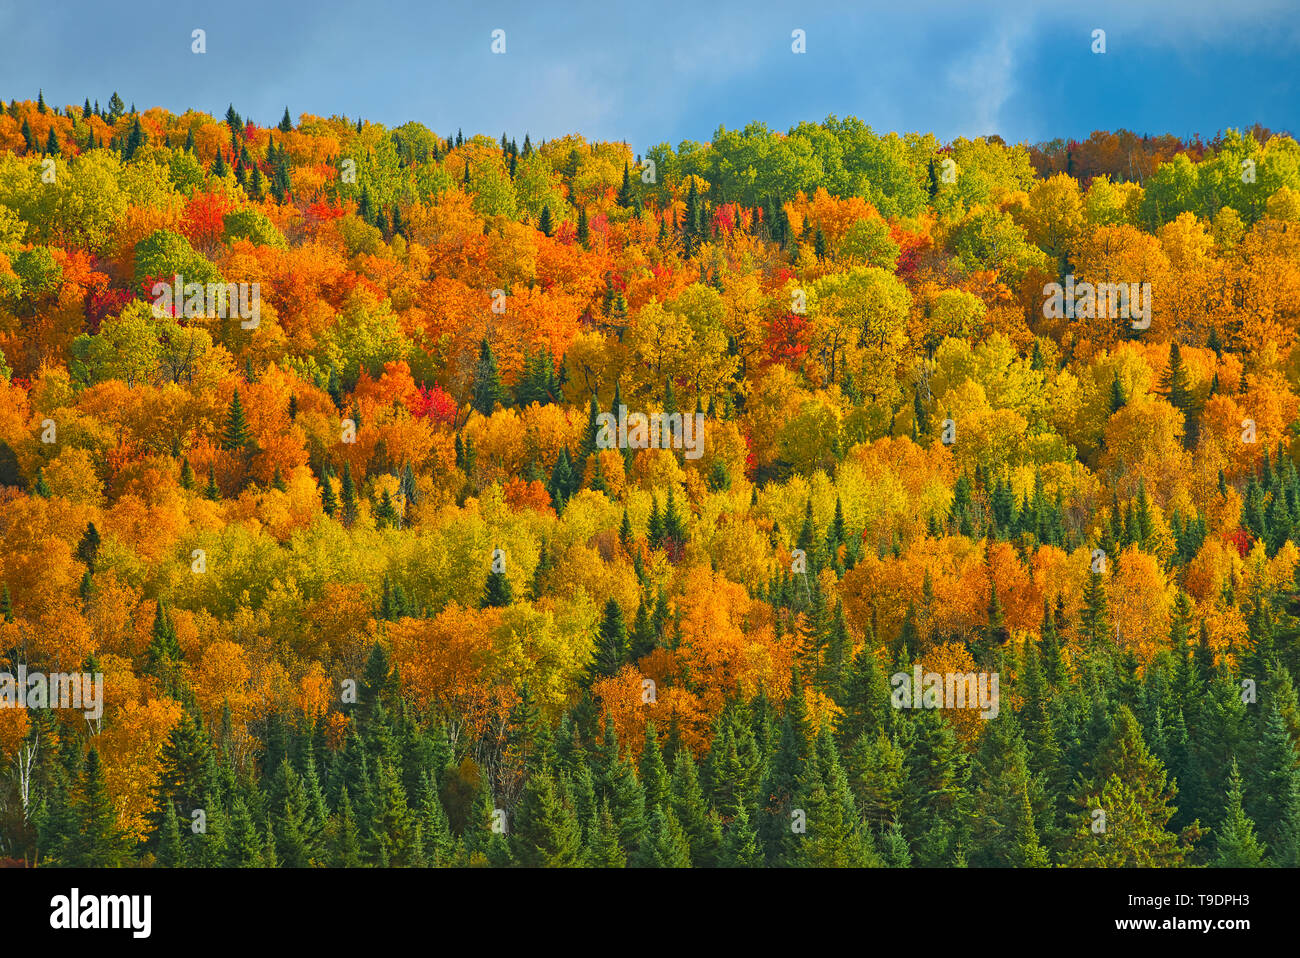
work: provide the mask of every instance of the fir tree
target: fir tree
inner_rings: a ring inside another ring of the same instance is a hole
[[[341,508],[341,518],[345,526],[351,527],[356,520],[358,514],[357,509],[358,505],[357,488],[352,476],[350,462],[345,462],[344,471],[341,482],[340,494]]]
[[[596,656],[592,665],[592,677],[611,677],[617,674],[623,664],[627,654],[628,637],[621,605],[612,597],[607,600],[604,609],[597,639]]]
[[[732,868],[758,868],[765,866],[765,860],[758,837],[744,806],[739,806],[728,827],[721,855],[721,865]]]
[[[690,847],[686,836],[672,809],[656,806],[650,814],[647,839],[632,862],[636,867],[657,868],[691,868]]]
[[[120,867],[129,860],[129,846],[127,838],[119,828],[117,811],[107,788],[98,751],[92,747],[86,758],[79,795],[74,805],[77,834],[69,842],[68,864],[75,867],[96,868]]]
[[[1210,864],[1214,867],[1229,868],[1248,868],[1259,867],[1263,862],[1265,850],[1256,839],[1254,824],[1243,810],[1243,784],[1235,756],[1230,771],[1224,818],[1217,831],[1215,854]]]
[[[183,844],[175,808],[170,802],[165,805],[164,819],[161,829],[159,847],[156,859],[159,866],[173,868],[185,867],[186,863],[186,850]]]
[[[590,249],[590,231],[587,212],[585,206],[579,206],[576,228],[576,242],[585,249]]]
[[[536,772],[529,777],[515,813],[510,839],[514,860],[523,867],[578,867],[581,863],[581,841],[579,825],[572,807],[566,803],[562,792],[549,772]]]
[[[93,522],[89,522],[78,545],[76,552],[77,559],[86,565],[93,572],[100,547],[101,539],[99,532]]]
[[[629,208],[633,205],[634,197],[631,184],[629,163],[625,161],[621,186],[618,194],[617,201],[618,205],[623,208]]]
[[[626,867],[627,857],[619,842],[619,834],[607,802],[601,800],[594,825],[590,832],[584,851],[583,861],[588,867],[601,868],[617,868]]]
[[[229,407],[225,427],[223,432],[222,447],[227,450],[235,451],[247,449],[251,441],[251,435],[242,404],[239,390],[236,389]]]
[[[340,802],[331,825],[331,856],[333,867],[346,868],[355,868],[361,865],[360,837],[348,789],[343,786]]]
[[[498,372],[495,357],[488,341],[485,337],[481,342],[479,359],[475,369],[473,392],[471,398],[471,404],[481,415],[490,416],[498,402],[505,403],[508,398]]]
[[[512,588],[505,572],[494,569],[489,572],[483,597],[480,604],[481,608],[503,608],[509,606],[513,601]]]

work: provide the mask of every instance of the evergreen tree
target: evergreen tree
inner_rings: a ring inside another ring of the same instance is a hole
[[[1289,843],[1288,829],[1294,791],[1300,787],[1300,757],[1277,703],[1273,702],[1268,708],[1254,759],[1249,768],[1249,781],[1244,793],[1246,813],[1257,828],[1261,843],[1275,853]]]
[[[341,411],[343,407],[343,393],[341,381],[336,366],[331,362],[327,380],[326,391],[331,398],[336,408]]]
[[[802,680],[796,668],[791,675],[792,694],[787,701],[777,751],[773,757],[760,792],[763,799],[759,809],[758,832],[768,863],[774,865],[790,859],[793,853],[792,814],[800,784],[799,777],[810,758],[807,709]]]
[[[87,566],[90,571],[94,570],[102,538],[93,522],[89,522],[76,550],[76,557]]]
[[[185,867],[186,863],[185,847],[182,842],[180,830],[175,808],[172,804],[167,803],[165,807],[164,820],[161,828],[159,848],[156,859],[159,866],[173,868]]]
[[[671,807],[655,806],[650,815],[647,839],[631,863],[637,867],[656,868],[687,868],[691,866],[689,842]]]
[[[1030,773],[1026,746],[1014,711],[1005,710],[991,721],[979,751],[974,771],[977,793],[973,808],[971,865],[1018,867],[1046,867],[1049,857],[1040,842],[1033,807],[1043,801],[1041,786]]]
[[[321,476],[320,482],[322,499],[322,508],[324,513],[328,516],[332,518],[338,510],[338,499],[333,487],[333,482],[331,477],[327,472]]]
[[[127,161],[131,160],[139,150],[148,144],[148,138],[137,115],[128,134],[125,146],[123,150],[123,159]]]
[[[562,512],[565,505],[569,499],[577,489],[579,479],[575,476],[567,447],[562,447],[552,470],[548,486],[548,491],[557,512]]]
[[[344,471],[342,478],[340,490],[341,504],[341,515],[344,526],[350,527],[357,519],[357,509],[358,501],[356,484],[353,479],[349,462],[345,462]]]
[[[633,534],[628,511],[625,504],[623,511],[619,531],[619,542],[624,551],[630,554],[632,549],[633,541]]]
[[[1185,417],[1185,430],[1183,439],[1185,447],[1192,448],[1196,441],[1196,434],[1194,414],[1194,401],[1186,368],[1182,360],[1179,343],[1175,340],[1171,345],[1169,363],[1161,377],[1161,385],[1165,392],[1170,405],[1174,406]]]
[[[1263,863],[1264,849],[1256,839],[1254,823],[1247,817],[1243,809],[1243,792],[1242,779],[1235,757],[1231,765],[1224,818],[1217,832],[1215,855],[1211,862],[1212,867],[1237,868],[1259,867]]]
[[[347,786],[343,786],[339,806],[331,824],[330,837],[331,862],[334,867],[345,868],[353,868],[361,866],[360,836]]]
[[[511,586],[505,572],[493,569],[489,572],[483,597],[480,604],[480,608],[503,608],[509,606],[513,601],[513,595]]]
[[[70,840],[68,864],[75,867],[98,868],[119,867],[127,863],[129,855],[128,839],[119,828],[117,812],[105,782],[98,751],[92,747],[86,758],[80,791],[75,806],[76,836]]]
[[[657,494],[652,499],[652,506],[647,528],[647,542],[651,549],[656,549],[662,546],[665,533],[663,518],[661,514]]]
[[[678,548],[686,542],[687,538],[683,519],[677,508],[674,489],[670,485],[667,503],[663,518],[663,539],[667,542],[671,542],[674,548]]]
[[[1084,596],[1084,607],[1081,614],[1082,634],[1094,648],[1109,639],[1111,632],[1105,582],[1106,577],[1104,573],[1090,572],[1086,578]]]
[[[617,201],[618,205],[623,208],[629,208],[633,205],[634,197],[631,184],[629,163],[625,161],[621,186],[618,194]]]
[[[581,837],[577,819],[573,810],[563,799],[563,795],[549,772],[534,772],[528,779],[516,810],[510,838],[513,857],[522,867],[578,867],[581,863]]]
[[[506,403],[508,398],[498,372],[495,357],[488,341],[485,337],[480,343],[480,357],[475,369],[473,392],[471,398],[471,404],[481,415],[490,416],[494,410],[497,403]]]
[[[619,842],[619,834],[614,822],[608,803],[601,800],[595,824],[591,831],[584,852],[584,862],[588,867],[601,868],[617,868],[626,867],[627,857]]]
[[[236,389],[229,407],[222,442],[222,447],[227,450],[235,451],[247,449],[251,441],[251,435],[243,408],[239,390]]]
[[[586,249],[590,249],[590,230],[587,211],[585,206],[579,206],[576,228],[576,239],[579,245]]]
[[[688,748],[678,748],[674,756],[671,783],[671,801],[673,810],[687,837],[693,864],[698,867],[711,867],[717,863],[723,841],[721,823],[716,813],[709,806],[700,781],[696,764]]]
[[[764,866],[765,861],[758,837],[744,806],[739,806],[727,830],[724,846],[721,855],[721,865],[733,868],[756,868]]]
[[[183,654],[178,642],[171,618],[164,603],[159,601],[156,608],[151,640],[146,650],[145,671],[156,677],[173,698],[180,698],[181,664]]]
[[[1190,843],[1201,831],[1194,825],[1184,841],[1166,828],[1175,811],[1172,802],[1178,790],[1168,779],[1166,769],[1147,747],[1134,714],[1126,705],[1120,705],[1111,723],[1112,729],[1074,794],[1078,826],[1061,862],[1072,867],[1131,867],[1176,866],[1185,862]],[[1105,831],[1095,832],[1093,811],[1099,808],[1105,812]]]
[[[617,674],[627,657],[628,636],[621,607],[615,599],[611,597],[606,601],[597,639],[596,656],[592,666],[592,677],[611,677]]]

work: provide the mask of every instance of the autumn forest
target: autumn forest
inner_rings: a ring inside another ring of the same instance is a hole
[[[1038,144],[877,132],[851,116],[775,130],[758,123],[673,147],[445,130],[285,112],[279,123],[98,101],[59,106],[29,92],[0,104],[0,861],[28,867],[803,867],[1300,866],[1300,144],[1260,126],[1193,140],[1118,131]],[[81,678],[77,707],[60,700],[57,676]]]

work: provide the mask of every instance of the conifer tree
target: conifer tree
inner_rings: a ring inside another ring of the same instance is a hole
[[[652,500],[652,506],[647,529],[647,542],[651,549],[661,548],[665,534],[663,518],[661,514],[657,495],[653,495]]]
[[[585,206],[579,206],[576,228],[576,242],[585,249],[590,249],[590,230],[587,211]]]
[[[634,199],[631,183],[629,163],[625,161],[621,186],[618,194],[617,201],[618,205],[623,208],[629,208],[633,205]]]
[[[490,416],[498,402],[506,403],[507,396],[498,372],[495,357],[488,341],[485,337],[481,342],[479,359],[475,368],[473,392],[471,398],[471,404],[481,415]]]
[[[1041,786],[1030,774],[1024,738],[1014,712],[1006,709],[991,721],[975,763],[974,775],[977,794],[973,809],[971,865],[1016,867],[1045,867],[1048,863],[1048,856],[1039,839],[1034,812],[1034,803],[1041,803]]]
[[[1095,647],[1109,639],[1111,632],[1105,582],[1106,574],[1099,572],[1089,572],[1086,578],[1084,596],[1084,607],[1081,613],[1082,634],[1091,645]]]
[[[838,702],[843,710],[843,716],[838,729],[842,742],[848,744],[856,741],[861,735],[866,734],[873,740],[877,734],[890,732],[893,714],[888,683],[869,639],[855,655]]]
[[[481,608],[503,608],[509,606],[513,601],[513,595],[511,586],[505,572],[492,569],[488,575],[481,604]]]
[[[346,868],[353,868],[361,866],[360,838],[350,797],[347,787],[343,786],[340,802],[331,826],[331,855],[333,867]]]
[[[628,637],[623,613],[617,601],[612,597],[607,600],[603,612],[597,640],[596,655],[592,667],[592,677],[613,677],[622,666],[627,655]]]
[[[682,516],[678,510],[675,495],[675,490],[670,486],[667,503],[663,518],[663,540],[672,543],[673,548],[678,548],[686,542],[687,537]]]
[[[633,543],[633,534],[628,511],[625,504],[623,511],[619,531],[619,542],[624,551],[630,554]]]
[[[232,451],[243,450],[250,444],[251,435],[242,404],[239,390],[236,389],[229,407],[222,442],[223,448]]]
[[[1288,844],[1288,827],[1294,792],[1300,787],[1300,755],[1275,700],[1268,706],[1254,758],[1248,769],[1248,785],[1243,792],[1246,813],[1257,829],[1260,841],[1274,854]]]
[[[868,867],[879,864],[869,838],[865,832],[828,726],[823,726],[817,741],[815,757],[804,768],[799,781],[799,803],[806,816],[806,831],[793,837],[786,863],[809,867]]]
[[[182,842],[179,823],[174,806],[170,802],[165,805],[165,810],[158,852],[156,858],[158,866],[173,868],[185,867],[186,861],[185,847]]]
[[[340,491],[341,513],[343,524],[349,528],[356,521],[358,513],[357,509],[358,503],[357,488],[352,476],[350,462],[345,462]]]
[[[756,832],[744,805],[738,807],[727,829],[724,845],[721,854],[721,865],[731,868],[757,868],[765,866],[765,858]]]
[[[636,867],[655,868],[691,868],[689,841],[671,808],[656,806],[650,814],[646,840],[631,863]]]
[[[123,150],[123,159],[127,161],[131,160],[139,150],[148,144],[148,138],[137,115],[128,134],[125,146]]]
[[[619,835],[607,802],[602,800],[599,805],[594,826],[591,830],[584,852],[583,861],[586,866],[596,868],[619,868],[627,866],[627,856],[619,842]]]
[[[581,841],[579,825],[572,807],[566,803],[562,791],[548,771],[538,771],[529,776],[516,810],[510,836],[513,859],[522,867],[579,867],[581,863]]]
[[[1126,705],[1120,705],[1111,724],[1112,728],[1074,795],[1077,827],[1061,862],[1072,867],[1133,867],[1178,866],[1185,861],[1192,841],[1201,833],[1198,825],[1188,830],[1184,840],[1166,827],[1175,812],[1172,803],[1178,791],[1169,780],[1164,766],[1148,749],[1135,716]],[[1105,811],[1105,831],[1095,832],[1092,811],[1098,809]]]
[[[552,470],[548,486],[548,491],[557,512],[562,512],[564,507],[568,500],[576,490],[577,482],[571,463],[570,456],[567,447],[562,447]]]
[[[1235,756],[1230,769],[1224,818],[1217,832],[1215,854],[1210,863],[1213,867],[1232,868],[1251,868],[1260,866],[1264,858],[1264,849],[1256,839],[1254,823],[1246,815],[1243,809],[1243,790],[1242,779]]]
[[[332,478],[327,469],[320,479],[323,512],[330,517],[334,516],[338,508],[338,498],[334,491]]]
[[[101,537],[94,523],[89,521],[76,550],[76,557],[93,572],[100,547]]]
[[[640,756],[639,777],[645,793],[646,806],[649,811],[655,807],[669,805],[671,797],[669,776],[659,744],[657,732],[653,721],[647,721],[644,734],[645,738]]]
[[[151,640],[146,650],[146,671],[157,678],[174,698],[180,698],[180,664],[183,657],[170,615],[164,603],[159,601],[156,608]]]
[[[791,677],[792,694],[787,701],[778,745],[760,792],[763,797],[759,810],[757,829],[768,863],[772,865],[788,860],[793,853],[794,834],[791,830],[794,801],[799,789],[799,778],[811,756],[807,726],[807,706],[802,680],[796,668]]]
[[[607,715],[603,739],[596,750],[594,773],[597,798],[608,803],[618,833],[620,847],[631,856],[640,847],[647,828],[644,792],[627,757],[620,753],[611,716]]]
[[[711,867],[718,863],[723,840],[721,823],[716,812],[710,808],[702,787],[695,762],[688,748],[678,748],[674,756],[671,783],[671,799],[672,807],[688,839],[693,864],[697,867]]]
[[[71,840],[67,863],[75,867],[102,868],[119,867],[127,862],[129,855],[128,840],[119,827],[117,812],[107,788],[98,751],[92,747],[86,757],[80,790],[75,806],[76,835]]]

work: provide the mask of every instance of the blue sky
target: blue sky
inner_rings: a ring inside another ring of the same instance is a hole
[[[1204,134],[1253,123],[1300,133],[1300,3],[1288,0],[1051,3],[932,0],[780,3],[761,0],[518,3],[375,0],[347,3],[226,0],[121,4],[67,0],[46,4],[0,0],[0,98],[33,98],[39,86],[53,103],[105,102],[116,88],[127,103],[223,114],[228,103],[263,124],[275,123],[284,111],[358,116],[392,125],[415,119],[438,131],[544,138],[575,131],[596,139],[626,140],[638,151],[661,141],[708,140],[719,125],[735,128],[757,119],[782,130],[797,122],[854,114],[878,130],[932,131],[942,139],[998,133],[1010,141],[1086,136],[1092,130],[1125,127],[1148,133]],[[207,54],[191,53],[191,30],[206,30]],[[791,30],[805,30],[807,53],[791,53]],[[506,54],[491,53],[491,32],[506,30]],[[1091,52],[1093,29],[1105,29],[1107,53]]]

